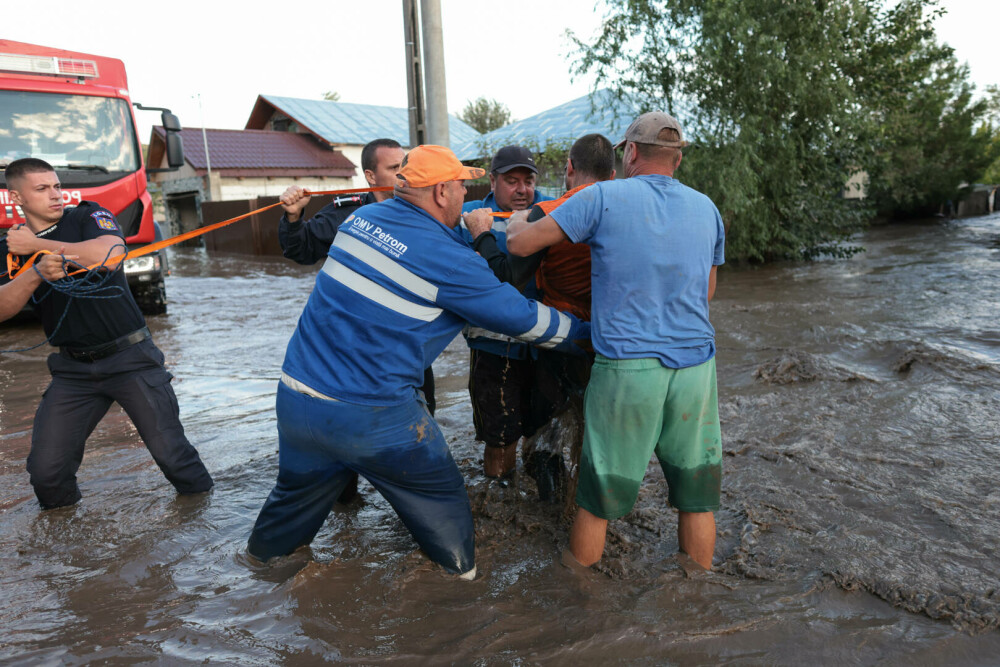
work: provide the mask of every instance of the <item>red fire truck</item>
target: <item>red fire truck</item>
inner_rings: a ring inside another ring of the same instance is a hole
[[[0,39],[0,168],[21,157],[36,157],[51,163],[60,178],[67,207],[85,200],[95,201],[116,215],[130,248],[148,244],[161,236],[154,218],[147,180],[143,157],[129,94],[124,65],[120,60]],[[166,257],[158,253],[126,260],[124,269],[136,301],[146,315],[166,312],[164,277],[167,273]],[[168,164],[172,170],[183,165],[179,120],[168,109],[135,105],[139,108],[162,111],[161,122],[166,131]],[[0,170],[0,235],[13,225],[24,221],[20,209],[12,205]]]

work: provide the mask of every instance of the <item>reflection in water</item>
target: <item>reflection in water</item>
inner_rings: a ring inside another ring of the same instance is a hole
[[[82,662],[141,660],[313,664],[322,659],[369,663],[383,660],[498,663],[643,662],[708,663],[895,662],[990,664],[998,651],[1000,494],[995,481],[1000,432],[1000,330],[997,325],[1000,216],[875,229],[862,240],[869,251],[850,260],[723,271],[711,314],[716,327],[725,467],[715,572],[698,574],[676,558],[675,514],[665,506],[662,474],[652,465],[634,512],[611,526],[607,553],[598,570],[579,576],[556,563],[568,531],[559,506],[537,503],[532,481],[522,473],[510,487],[491,486],[479,475],[481,447],[474,443],[464,384],[468,353],[458,339],[435,364],[440,396],[439,420],[468,483],[477,523],[478,580],[469,584],[448,579],[422,557],[388,505],[366,484],[353,504],[335,509],[310,549],[263,567],[245,555],[244,541],[277,472],[274,392],[283,353],[316,272],[278,259],[211,257],[193,249],[173,253],[170,314],[149,321],[172,370],[187,432],[216,478],[216,490],[205,498],[177,498],[156,470],[127,418],[113,410],[92,435],[80,474],[84,500],[78,507],[40,514],[23,470],[35,405],[47,381],[42,350],[0,358],[0,581],[6,602],[0,610],[0,659]],[[41,341],[39,327],[0,328],[0,350]]]

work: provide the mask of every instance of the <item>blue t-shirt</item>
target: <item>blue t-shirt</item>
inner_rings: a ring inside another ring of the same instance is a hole
[[[664,175],[644,175],[621,180],[600,182],[579,192],[550,214],[571,241],[590,244],[592,259],[592,338],[595,351],[610,359],[657,358],[668,368],[683,368],[698,365],[715,356],[714,329],[709,321],[708,291],[711,266],[724,264],[724,227],[717,208],[708,197]]]

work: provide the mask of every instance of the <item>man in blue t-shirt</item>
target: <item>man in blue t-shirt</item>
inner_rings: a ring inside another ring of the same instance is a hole
[[[710,323],[708,303],[714,294],[717,266],[724,263],[724,227],[716,206],[705,196],[673,179],[685,145],[679,123],[666,113],[654,112],[639,116],[625,133],[623,166],[627,179],[597,183],[579,192],[545,218],[529,225],[525,215],[514,215],[507,229],[508,252],[524,257],[566,239],[591,246],[593,345],[597,355],[585,401],[586,430],[577,495],[578,511],[570,534],[570,550],[576,561],[589,567],[603,555],[608,520],[626,515],[634,505],[651,454],[656,454],[669,486],[668,502],[679,511],[678,532],[680,549],[705,568],[711,569],[715,540],[714,512],[719,506],[721,475],[721,439],[717,403],[714,330]]]
[[[279,439],[278,479],[256,520],[247,551],[262,560],[286,554],[312,541],[353,472],[361,474],[386,498],[426,554],[450,572],[471,580],[475,576],[474,533],[471,510],[463,478],[419,390],[424,372],[467,322],[556,351],[574,351],[574,341],[589,338],[589,325],[546,305],[524,298],[512,285],[501,283],[456,231],[466,190],[462,180],[483,176],[483,170],[464,167],[448,148],[419,145],[402,162],[393,199],[360,208],[339,229],[287,349],[276,401]],[[467,221],[490,220],[492,211],[484,208],[466,214]]]

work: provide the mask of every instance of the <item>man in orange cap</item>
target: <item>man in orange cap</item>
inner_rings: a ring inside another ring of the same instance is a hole
[[[353,472],[363,475],[392,506],[426,554],[448,571],[470,579],[475,577],[473,522],[464,480],[437,425],[417,389],[427,368],[468,321],[549,349],[575,351],[574,340],[589,338],[589,325],[555,309],[524,298],[513,286],[499,282],[483,259],[470,248],[456,231],[466,190],[462,180],[480,177],[484,171],[463,166],[448,148],[419,145],[402,162],[393,200],[362,207],[345,221],[335,239],[287,349],[278,390],[279,469],[277,482],[260,513],[247,546],[250,554],[262,560],[286,554],[312,541]],[[486,208],[466,214],[472,220],[492,214]]]

